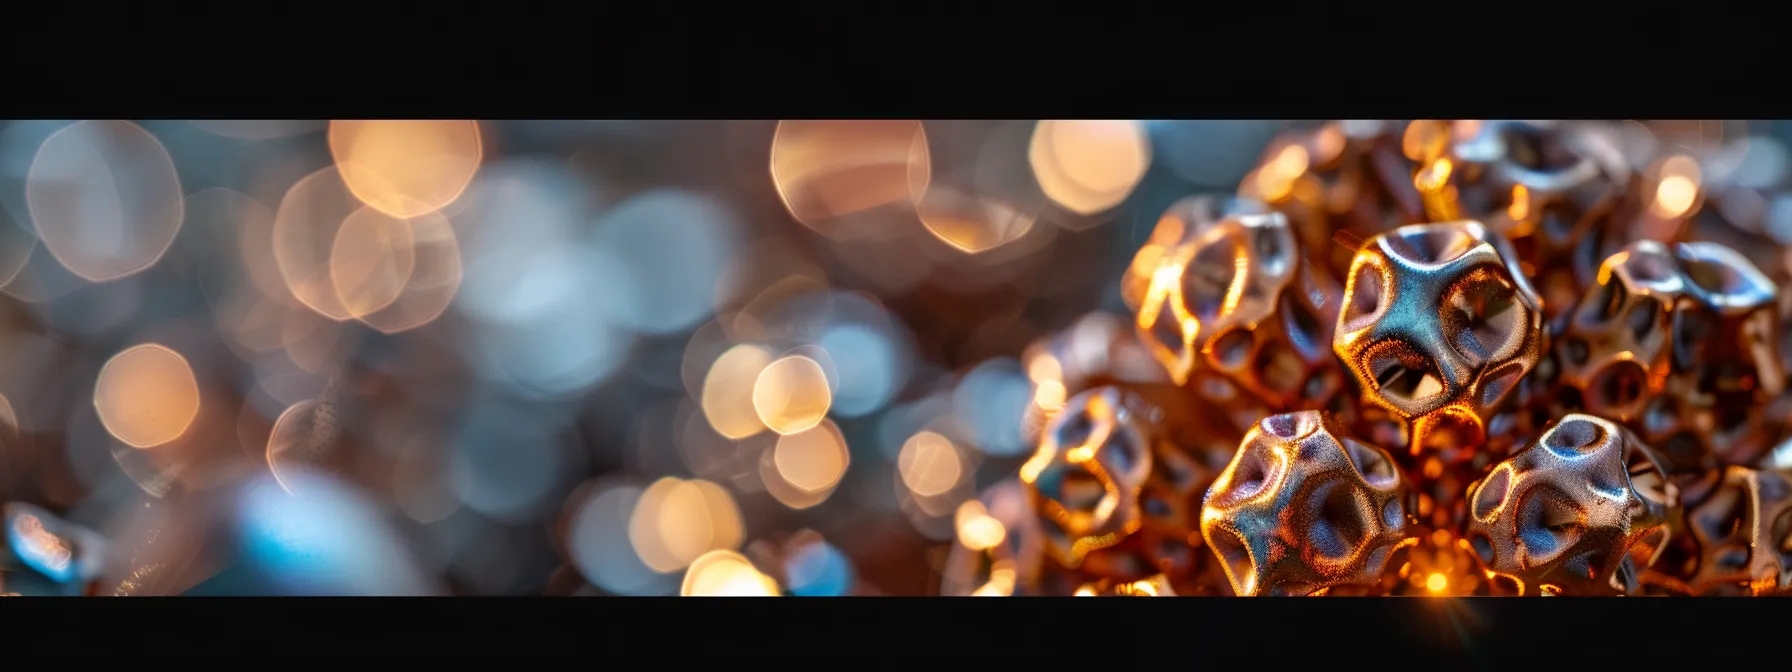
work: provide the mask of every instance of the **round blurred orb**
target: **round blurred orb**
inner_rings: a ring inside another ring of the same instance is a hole
[[[243,554],[256,573],[274,583],[278,594],[320,596],[427,596],[439,592],[423,574],[415,556],[386,521],[384,515],[371,500],[347,486],[317,472],[296,469],[286,475],[287,481],[299,483],[307,497],[294,497],[266,473],[247,483],[237,500]]]
[[[953,394],[954,413],[970,427],[976,447],[986,454],[994,456],[1016,456],[1027,450],[1023,428],[1025,412],[1033,397],[1031,383],[1017,361],[1002,357],[979,365],[962,378]]]
[[[698,597],[774,597],[782,594],[775,580],[761,572],[744,556],[737,552],[728,550],[716,550],[704,555],[691,564],[685,575],[680,595]]]
[[[624,595],[665,595],[677,589],[675,577],[659,573],[647,566],[636,553],[630,542],[629,533],[631,518],[643,492],[639,487],[624,485],[610,485],[573,504],[567,532],[567,548],[574,565],[593,584],[613,594]]]
[[[328,145],[346,186],[364,203],[394,218],[410,218],[438,210],[459,198],[474,177],[482,158],[482,140],[477,122],[466,120],[335,120],[329,123]]]
[[[1142,124],[1128,120],[1042,120],[1036,125],[1029,147],[1029,164],[1041,188],[1052,201],[1076,214],[1091,215],[1111,209],[1125,200],[1143,178],[1151,162],[1150,140]]]
[[[833,597],[846,595],[851,590],[854,577],[853,569],[846,556],[837,549],[824,541],[817,539],[805,544],[791,554],[786,563],[785,572],[788,578],[790,591],[797,596]]]
[[[623,325],[643,333],[666,334],[690,330],[711,313],[730,256],[740,236],[734,215],[705,196],[664,188],[632,197],[609,212],[597,226],[593,242],[626,268],[632,280],[623,299],[626,306],[618,316]]]
[[[186,359],[178,353],[162,345],[152,343],[135,346],[115,355],[102,367],[95,385],[94,404],[101,422],[111,434],[125,444],[138,448],[151,448],[178,439],[192,425],[200,410],[200,393],[195,376]]]
[[[830,327],[818,340],[818,345],[829,354],[837,369],[838,387],[834,394],[832,410],[837,416],[848,418],[862,417],[880,409],[893,398],[904,381],[906,360],[888,336],[869,326],[856,323],[845,323]]]
[[[135,274],[156,263],[171,245],[184,219],[184,192],[171,156],[156,137],[130,121],[83,121],[58,129],[39,148],[27,178],[26,198],[30,215],[44,247],[70,272],[88,281],[103,282]]]

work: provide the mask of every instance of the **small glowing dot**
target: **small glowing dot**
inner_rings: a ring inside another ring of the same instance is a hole
[[[963,475],[964,467],[960,454],[950,440],[936,433],[925,431],[912,436],[904,445],[898,455],[899,474],[903,482],[916,496],[933,497],[945,494],[958,484]]]
[[[804,355],[791,355],[779,359],[766,366],[758,375],[752,391],[752,406],[764,426],[780,434],[793,434],[815,427],[826,415],[831,405],[831,391],[826,373],[819,363]]]
[[[1448,579],[1442,573],[1431,573],[1426,580],[1426,586],[1429,591],[1434,592],[1442,592],[1448,587]]]
[[[94,402],[99,418],[109,433],[125,444],[138,448],[149,448],[170,442],[184,434],[197,417],[200,407],[200,395],[196,379],[186,359],[178,353],[164,346],[152,343],[135,346],[117,354],[102,367],[96,382]]]

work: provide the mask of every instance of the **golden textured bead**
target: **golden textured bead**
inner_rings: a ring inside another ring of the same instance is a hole
[[[1337,587],[1377,585],[1395,549],[1410,542],[1411,523],[1403,501],[1409,492],[1404,477],[1385,450],[1345,437],[1322,413],[1309,411],[1267,417],[1247,434],[1233,460],[1209,490],[1202,510],[1201,533],[1218,557],[1237,595],[1322,595]]]
[[[1515,580],[1524,594],[1558,595],[1628,594],[1639,591],[1639,573],[1651,564],[1667,539],[1667,523],[1680,497],[1652,452],[1618,424],[1588,415],[1570,414],[1544,433],[1535,444],[1497,465],[1467,492],[1470,516],[1467,539],[1483,563],[1493,572]]]
[[[1354,379],[1365,406],[1381,411],[1402,429],[1409,453],[1417,455],[1428,445],[1473,446],[1485,441],[1485,423],[1506,396],[1537,364],[1543,345],[1539,299],[1514,264],[1509,246],[1502,237],[1476,221],[1407,226],[1371,239],[1355,257],[1334,335],[1334,351]]]

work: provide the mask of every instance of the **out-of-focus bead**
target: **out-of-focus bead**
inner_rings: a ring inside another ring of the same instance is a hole
[[[1238,434],[1229,433],[1221,419],[1202,414],[1200,404],[1189,404],[1180,388],[1158,386],[1139,388],[1098,387],[1073,398],[1040,439],[1040,449],[1022,469],[1035,526],[1043,535],[1049,557],[1085,582],[1107,579],[1126,583],[1161,574],[1184,596],[1227,593],[1225,578],[1200,539],[1198,523],[1201,499],[1225,462]]]
[[[1630,177],[1614,128],[1598,122],[1459,120],[1449,125],[1447,150],[1429,159],[1414,180],[1433,222],[1475,218],[1510,240],[1520,269],[1538,291],[1547,316],[1572,303],[1592,281],[1600,263],[1622,243],[1621,233],[1608,224]]]
[[[1354,586],[1378,585],[1395,548],[1410,543],[1411,524],[1403,500],[1408,492],[1403,474],[1384,450],[1346,437],[1322,413],[1309,411],[1267,417],[1248,433],[1231,463],[1210,488],[1202,508],[1201,533],[1220,560],[1237,595],[1320,595]]]
[[[1262,201],[1288,216],[1307,256],[1324,268],[1324,272],[1341,278],[1362,240],[1402,225],[1424,222],[1424,208],[1411,178],[1418,164],[1402,154],[1399,125],[1384,121],[1330,121],[1319,127],[1284,134],[1269,145],[1257,167],[1240,184],[1239,195]]]
[[[1150,425],[1161,417],[1162,411],[1145,405],[1138,397],[1117,388],[1107,387],[1089,391],[1071,399],[1060,414],[1047,426],[1036,453],[1021,467],[1020,476],[1027,489],[1029,508],[1038,515],[1049,555],[1070,568],[1078,568],[1090,552],[1114,546],[1142,526],[1139,497],[1153,466]]]
[[[1023,430],[1028,441],[1036,441],[1039,433],[1070,397],[1095,387],[1110,385],[1152,385],[1168,383],[1168,375],[1139,340],[1136,332],[1126,318],[1111,313],[1097,312],[1084,315],[1065,328],[1030,345],[1022,354],[1021,359],[1032,386],[1033,396],[1023,419]]]
[[[1334,351],[1353,378],[1368,416],[1380,415],[1398,427],[1408,453],[1417,457],[1427,446],[1445,453],[1452,462],[1467,459],[1485,439],[1485,423],[1502,401],[1537,364],[1544,342],[1538,297],[1514,263],[1510,247],[1503,237],[1475,221],[1406,226],[1371,239],[1355,257],[1334,336]]]
[[[1024,486],[1016,478],[999,482],[986,490],[976,499],[963,504],[954,516],[955,534],[942,572],[939,594],[949,596],[985,596],[1002,597],[1049,593],[1047,582],[1054,578],[1045,576],[1043,536],[1029,510]]]
[[[1283,214],[1235,215],[1199,226],[1204,220],[1192,216],[1186,220],[1196,225],[1158,262],[1136,316],[1141,339],[1172,378],[1206,402],[1225,408],[1243,429],[1267,413],[1325,408],[1342,388],[1342,375],[1327,348],[1340,301],[1337,284],[1302,261],[1298,244]],[[1171,210],[1197,208],[1198,204],[1186,201]]]
[[[1736,251],[1711,243],[1664,244],[1639,240],[1603,263],[1597,284],[1565,318],[1551,354],[1560,368],[1561,398],[1597,414],[1629,423],[1648,445],[1655,446],[1675,474],[1697,474],[1716,468],[1718,463],[1752,465],[1785,435],[1786,420],[1766,408],[1786,390],[1784,364],[1774,330],[1779,323],[1778,288]]]
[[[1467,492],[1470,514],[1467,539],[1489,570],[1518,582],[1522,594],[1561,595],[1631,594],[1640,589],[1639,574],[1653,562],[1668,539],[1667,524],[1680,497],[1651,451],[1626,430],[1612,422],[1583,414],[1570,414],[1545,433],[1536,444],[1501,463]]]
[[[1645,580],[1660,593],[1715,596],[1783,594],[1792,589],[1792,470],[1760,470],[1731,466],[1713,474],[1708,492],[1697,493],[1698,497],[1675,522],[1673,539]]]

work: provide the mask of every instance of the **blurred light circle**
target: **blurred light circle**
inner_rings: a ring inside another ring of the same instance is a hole
[[[428,213],[409,220],[410,256],[414,260],[412,269],[391,303],[377,310],[356,316],[359,321],[384,334],[396,334],[428,324],[442,315],[457,294],[462,280],[461,253],[456,235],[449,221],[438,213]]]
[[[441,209],[458,198],[471,182],[483,158],[479,123],[462,120],[333,120],[329,126],[329,147],[346,186],[361,202],[393,217],[408,218]]]
[[[277,483],[293,494],[305,494],[294,489],[285,475],[295,469],[310,466],[314,468],[342,434],[337,387],[327,386],[318,398],[301,401],[289,407],[277,417],[270,431],[266,451],[266,459]]]
[[[32,163],[26,187],[27,204],[40,239],[56,260],[77,276],[95,283],[129,276],[150,267],[164,255],[180,229],[184,214],[184,196],[175,166],[165,147],[149,132],[129,121],[83,121],[61,128],[44,141]]]
[[[1785,180],[1792,163],[1784,146],[1778,141],[1766,136],[1754,136],[1738,144],[1743,155],[1731,179],[1740,186],[1752,189],[1767,189],[1775,187]]]
[[[672,588],[667,579],[644,564],[634,551],[629,539],[630,519],[643,491],[639,486],[611,485],[572,503],[574,507],[568,523],[567,549],[573,563],[588,580],[609,592],[624,595],[664,594]]]
[[[28,241],[37,242],[36,229],[30,213],[27,194],[32,168],[41,147],[50,136],[76,122],[66,120],[23,120],[7,122],[0,134],[0,205],[4,205],[8,220],[28,235]]]
[[[709,199],[695,194],[672,190],[654,190],[628,199],[607,213],[597,226],[594,242],[627,268],[632,280],[626,297],[628,307],[620,316],[624,325],[641,332],[661,335],[691,329],[712,311],[731,254],[738,241],[740,228],[733,215]]]
[[[918,206],[921,219],[928,231],[941,241],[964,254],[978,254],[1013,242],[1031,231],[1037,220],[1034,214],[1022,211],[997,197],[977,195],[952,187],[936,186],[928,190]]]
[[[824,419],[820,424],[800,432],[780,436],[774,448],[773,463],[783,481],[807,493],[823,493],[831,490],[840,483],[850,464],[850,454],[844,436],[832,421]]]
[[[964,474],[963,460],[957,449],[949,439],[933,431],[924,431],[916,434],[904,444],[898,456],[898,473],[903,483],[911,492],[920,497],[935,497],[948,493],[962,481]]]
[[[768,349],[754,344],[741,344],[728,349],[712,362],[702,385],[701,407],[711,426],[722,436],[732,439],[746,438],[767,429],[756,409],[754,397],[757,382],[763,371],[773,362],[773,353]]]
[[[310,495],[301,499],[288,495],[284,486],[265,476],[248,483],[238,502],[245,554],[255,570],[274,581],[279,594],[356,596],[425,596],[436,592],[409,551],[372,501],[334,479],[301,469],[287,474],[286,480]]]
[[[340,303],[349,315],[357,318],[381,310],[396,301],[404,290],[416,265],[416,259],[410,223],[369,207],[358,210],[347,217],[338,229],[329,254],[330,279]]]
[[[818,345],[829,353],[837,369],[838,383],[832,404],[833,412],[842,417],[860,417],[880,409],[894,397],[904,379],[906,362],[889,337],[866,325],[851,322],[829,328],[818,341]]]
[[[331,257],[342,225],[356,212],[364,207],[346,188],[337,169],[331,166],[312,173],[301,179],[288,190],[277,208],[272,234],[273,256],[281,276],[293,297],[319,314],[339,322],[351,319],[354,315],[342,302],[333,281]]]
[[[846,556],[833,546],[818,538],[800,546],[786,559],[785,570],[792,595],[810,597],[830,597],[846,595],[851,590],[854,578],[852,566]]]
[[[162,345],[151,343],[132,347],[115,355],[102,366],[95,384],[94,405],[100,419],[108,432],[123,443],[136,448],[151,448],[177,439],[187,431],[199,413],[201,402],[197,381],[186,359],[178,353]]]
[[[774,597],[782,594],[775,580],[761,572],[745,556],[730,550],[717,550],[704,555],[691,564],[687,571],[680,591],[682,596],[701,597]]]
[[[922,123],[911,120],[787,120],[779,122],[771,148],[771,180],[791,217],[823,235],[835,239],[886,238],[903,233],[898,227],[913,220],[900,213],[913,205],[911,180],[925,174],[927,147]]]
[[[1027,450],[1023,429],[1025,413],[1034,396],[1032,385],[1018,362],[1004,358],[983,363],[966,373],[959,382],[953,394],[954,413],[969,427],[974,444],[985,454],[1001,456],[1019,455]]]
[[[1141,123],[1128,120],[1043,120],[1036,125],[1029,148],[1029,164],[1047,198],[1076,214],[1091,215],[1111,209],[1125,200],[1144,176],[1151,163],[1150,140]]]
[[[1006,526],[998,519],[990,515],[981,501],[973,499],[965,501],[957,510],[954,517],[955,528],[958,541],[968,549],[979,551],[990,549],[999,545],[1006,539]]]
[[[597,262],[586,259],[573,231],[584,215],[585,188],[563,169],[552,164],[523,162],[500,164],[485,172],[469,194],[467,208],[453,218],[465,269],[461,289],[455,301],[456,309],[483,322],[523,322],[592,290],[589,286],[566,282],[576,269]]]
[[[717,549],[734,550],[743,541],[742,517],[731,496],[719,486],[707,481],[689,481],[673,478],[663,478],[648,487],[642,494],[630,518],[629,539],[639,557],[649,568],[662,573],[671,573],[684,568],[703,554]]]
[[[630,342],[626,333],[620,333],[598,315],[592,306],[573,304],[533,318],[526,322],[477,326],[471,335],[475,366],[484,378],[504,385],[512,391],[533,398],[555,399],[577,394],[601,382],[629,360],[625,354]]]
[[[826,372],[818,361],[803,355],[788,355],[770,363],[758,375],[753,388],[752,399],[754,409],[764,426],[780,434],[793,434],[816,426],[826,416],[831,404],[832,392]]]

